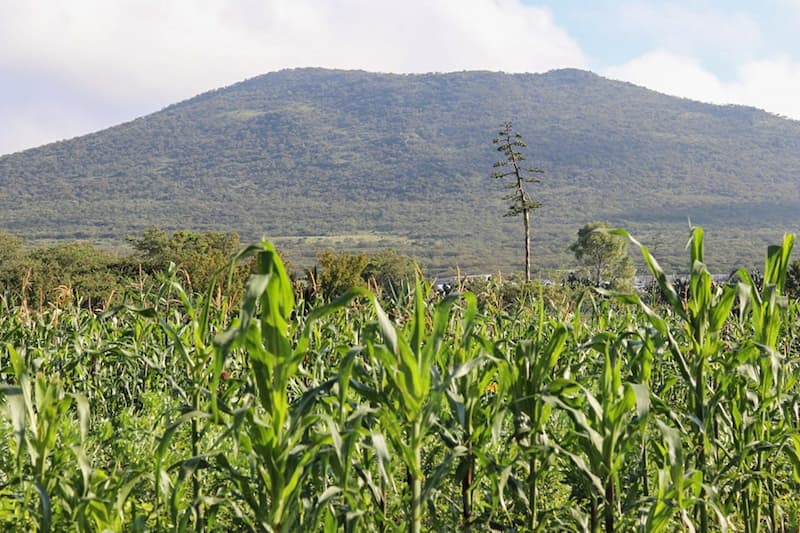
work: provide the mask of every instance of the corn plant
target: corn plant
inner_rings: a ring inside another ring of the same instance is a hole
[[[410,332],[399,331],[391,322],[378,303],[374,301],[382,344],[368,344],[368,355],[378,361],[385,369],[388,385],[381,396],[382,427],[393,446],[399,453],[402,461],[407,470],[407,483],[409,491],[407,524],[410,533],[419,533],[422,528],[425,499],[445,471],[450,462],[463,455],[466,450],[461,446],[454,447],[440,467],[426,481],[423,469],[423,451],[426,438],[438,421],[438,404],[446,386],[442,378],[436,371],[435,365],[441,351],[446,349],[446,330],[450,317],[450,311],[456,300],[456,295],[448,296],[438,304],[432,319],[432,330],[428,335],[425,314],[426,306],[423,297],[421,284],[417,282],[413,314],[409,323]],[[463,368],[446,377],[453,380]]]
[[[206,458],[207,452],[202,445],[209,420],[206,405],[210,400],[217,377],[208,372],[216,358],[213,342],[213,323],[225,320],[220,317],[215,321],[212,315],[212,300],[216,279],[212,278],[208,292],[194,301],[175,278],[175,271],[171,269],[162,280],[158,293],[163,297],[175,294],[182,307],[173,306],[160,320],[160,324],[172,345],[174,356],[172,363],[174,370],[171,376],[173,393],[178,397],[180,414],[168,425],[156,451],[155,459],[156,501],[163,497],[165,505],[169,508],[171,522],[181,530],[193,521],[196,530],[200,531],[205,529],[209,520],[213,521],[220,502],[218,498],[203,494],[200,476],[210,466]],[[163,464],[175,435],[187,422],[189,426],[190,454],[165,468]],[[184,499],[184,487],[188,484],[192,487],[188,506]],[[167,471],[178,471],[177,479],[170,479]],[[151,308],[150,312],[142,311],[145,316],[158,316]],[[180,369],[186,374],[180,376]]]
[[[568,336],[568,328],[562,324],[545,321],[543,303],[539,300],[539,322],[534,339],[523,339],[516,344],[508,369],[509,375],[509,410],[513,417],[514,425],[513,438],[521,450],[527,473],[523,483],[526,488],[523,501],[527,504],[528,526],[532,531],[539,528],[539,498],[541,473],[540,466],[553,450],[547,435],[546,426],[552,413],[552,405],[546,401],[546,397],[554,393],[566,384],[564,371],[569,367],[563,364],[559,373],[556,369]],[[549,335],[545,337],[545,329]]]
[[[275,532],[288,531],[308,525],[300,502],[302,481],[308,473],[310,465],[327,441],[314,430],[327,422],[313,409],[316,395],[329,388],[333,381],[318,389],[302,390],[296,398],[289,395],[295,390],[301,366],[308,354],[312,327],[315,321],[345,306],[359,293],[355,292],[338,301],[311,311],[300,334],[295,338],[291,329],[294,324],[291,318],[295,309],[292,285],[277,253],[271,244],[264,243],[246,248],[237,256],[236,262],[255,255],[254,271],[247,284],[240,315],[227,330],[215,338],[216,354],[211,369],[212,379],[209,417],[222,421],[227,412],[227,429],[220,442],[231,440],[235,454],[221,450],[214,456],[218,466],[236,490],[237,495],[252,513],[252,520],[239,513],[240,520],[249,527]],[[218,406],[218,389],[224,365],[239,352],[245,355],[250,371],[250,382],[254,387],[238,406]]]
[[[5,512],[2,518],[7,527],[33,529],[44,532],[62,529],[62,524],[72,523],[82,531],[120,529],[125,519],[127,499],[140,480],[136,477],[126,482],[93,467],[90,460],[90,448],[88,440],[90,414],[88,401],[81,395],[66,393],[60,379],[46,376],[40,372],[30,376],[30,362],[10,345],[6,348],[15,378],[15,384],[5,383],[0,386],[13,432],[14,467],[7,473],[6,487],[18,487],[14,493],[2,495],[12,497],[11,518]]]
[[[477,300],[473,294],[467,292],[461,296],[464,304],[461,320],[454,325],[452,343],[443,352],[439,362],[443,372],[450,424],[446,419],[447,413],[441,412],[438,433],[450,450],[464,449],[463,454],[457,466],[456,479],[460,484],[461,508],[461,520],[464,531],[471,531],[475,523],[487,523],[488,517],[479,518],[476,512],[491,503],[478,501],[480,480],[488,474],[487,452],[499,439],[500,428],[505,414],[499,395],[498,377],[496,369],[499,359],[492,356],[493,347],[483,333],[478,313]]]
[[[626,457],[636,448],[639,441],[638,435],[646,425],[650,406],[649,392],[647,386],[638,380],[639,376],[631,376],[637,380],[623,382],[623,365],[628,336],[603,332],[589,341],[588,346],[603,356],[602,374],[596,392],[576,382],[565,383],[560,387],[559,394],[544,396],[547,404],[558,408],[569,416],[573,424],[572,432],[564,444],[554,445],[557,450],[568,458],[580,477],[584,478],[588,490],[589,510],[589,527],[591,531],[598,531],[602,509],[604,529],[607,533],[615,530],[621,514],[620,497],[621,487],[620,474],[626,462]]]
[[[742,518],[745,531],[754,532],[763,529],[762,514],[766,510],[769,528],[773,531],[780,529],[776,497],[780,489],[776,489],[776,451],[791,449],[791,438],[797,431],[785,417],[785,404],[797,380],[789,370],[791,366],[779,349],[779,336],[784,323],[788,303],[783,294],[789,260],[795,237],[787,235],[780,246],[772,246],[768,248],[763,279],[760,287],[746,270],[739,270],[739,315],[743,339],[725,355],[723,366],[727,371],[720,379],[719,411],[725,415],[722,419],[730,436],[731,448],[725,455],[726,462],[738,465],[730,490]]]

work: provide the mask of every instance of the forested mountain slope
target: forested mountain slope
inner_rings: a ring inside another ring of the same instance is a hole
[[[671,97],[574,69],[522,75],[483,72],[413,75],[396,75],[300,68],[268,74],[195,97],[134,121],[90,135],[0,157],[0,229],[35,239],[123,239],[148,227],[238,231],[245,240],[267,235],[299,263],[308,262],[315,251],[327,247],[348,248],[392,246],[402,253],[417,255],[431,272],[458,265],[470,271],[520,270],[522,221],[505,217],[502,184],[488,177],[499,155],[491,143],[500,123],[511,119],[528,144],[528,162],[544,170],[541,182],[530,189],[544,206],[533,214],[533,266],[552,269],[572,264],[568,248],[580,226],[591,220],[607,220],[630,229],[673,269],[687,270],[682,261],[689,220],[706,228],[709,262],[717,271],[760,264],[766,242],[777,242],[784,231],[796,230],[800,207],[800,124],[752,108],[710,105]]]

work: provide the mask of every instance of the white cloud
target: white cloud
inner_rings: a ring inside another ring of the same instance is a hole
[[[781,4],[794,9],[800,10],[800,0],[779,0],[779,4]]]
[[[655,51],[640,56],[623,65],[606,69],[603,74],[611,78],[627,81],[669,94],[717,104],[739,104],[752,106],[800,120],[800,101],[797,97],[800,92],[800,63],[784,56],[746,62],[738,67],[734,79],[723,81],[703,67],[697,60],[663,51]]]
[[[712,74],[704,69],[695,58],[677,55],[663,50],[658,50],[638,57],[622,65],[608,68],[603,71],[602,75],[615,79],[626,81],[647,87],[660,92],[694,99],[707,102],[729,103],[721,101],[724,90],[722,83]]]
[[[727,56],[727,59],[740,59],[750,57],[761,49],[764,44],[764,37],[756,20],[749,14],[739,11],[720,11],[695,4],[637,2],[622,3],[617,11],[618,23],[622,31],[641,34],[658,49],[666,49],[677,54],[694,56],[706,54]]]
[[[585,67],[587,62],[579,46],[555,22],[548,9],[522,4],[520,0],[241,0],[222,2],[214,0],[24,0],[0,0],[0,71],[37,71],[39,77],[55,79],[86,95],[122,106],[162,105],[259,74],[288,67],[317,66],[396,72],[416,72],[479,69],[537,72],[565,66]],[[0,120],[6,124],[16,121],[13,117],[0,115]],[[0,144],[0,154],[8,151],[7,145]],[[44,135],[38,142],[50,140]]]

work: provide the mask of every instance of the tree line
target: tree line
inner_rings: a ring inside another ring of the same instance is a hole
[[[214,279],[217,292],[238,299],[252,267],[246,261],[229,273],[226,268],[232,256],[242,248],[238,233],[204,232],[181,230],[171,233],[158,228],[149,228],[139,237],[128,237],[132,252],[122,253],[79,241],[31,247],[22,237],[0,232],[0,296],[7,304],[13,302],[35,310],[76,302],[86,308],[103,309],[120,302],[130,290],[144,292],[172,268],[184,286],[194,293],[207,293]],[[423,272],[416,259],[390,248],[368,253],[326,249],[317,254],[313,268],[289,268],[297,292],[308,302],[318,298],[329,300],[354,287],[367,287],[390,298],[397,296],[404,284]],[[570,248],[580,266],[569,272],[555,284],[570,287],[603,287],[626,291],[632,289],[635,271],[627,250],[627,242],[622,237],[609,233],[609,223],[590,223],[582,227]],[[509,305],[527,290],[526,283],[504,283],[494,279],[494,294],[502,294]],[[800,259],[788,267],[786,290],[791,297],[800,297]],[[464,281],[465,287],[481,294],[483,281]]]
[[[128,237],[131,253],[123,253],[80,241],[30,247],[24,238],[0,231],[0,296],[7,302],[15,302],[36,310],[76,302],[85,307],[97,309],[116,303],[130,290],[144,291],[163,274],[173,269],[183,285],[193,293],[206,293],[213,285],[228,296],[239,297],[252,267],[246,261],[229,272],[225,269],[232,256],[242,248],[239,235],[235,233],[209,232],[205,233],[181,230],[170,233],[158,228],[149,228],[139,237]],[[393,291],[405,280],[414,278],[418,267],[415,259],[388,248],[369,254],[323,250],[317,256],[317,266],[291,273],[297,289],[310,298],[320,297],[329,299],[355,286],[370,286],[374,289]]]

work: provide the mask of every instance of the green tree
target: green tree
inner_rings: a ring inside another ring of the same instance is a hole
[[[378,286],[387,291],[391,291],[398,288],[403,281],[414,281],[418,263],[413,258],[399,253],[393,249],[387,249],[371,254],[368,258],[368,262],[362,274],[363,278],[368,281],[372,281]]]
[[[107,250],[95,248],[92,244],[84,242],[70,242],[31,249],[26,262],[29,273],[27,282],[35,302],[40,309],[47,304],[64,304],[75,298],[80,299],[86,307],[90,308],[107,301],[121,288],[117,273],[112,268],[117,258],[116,254]]]
[[[588,275],[595,286],[600,286],[604,282],[610,283],[612,288],[619,289],[630,289],[635,275],[635,268],[632,260],[628,254],[628,242],[625,238],[606,232],[610,227],[609,222],[593,222],[585,225],[578,231],[578,238],[570,247],[576,258],[588,271]]]
[[[340,295],[354,287],[366,285],[363,275],[368,263],[367,254],[359,253],[336,252],[332,250],[324,250],[318,254],[317,259],[320,268],[317,283],[325,298],[330,299]]]
[[[537,183],[541,181],[531,175],[544,171],[534,167],[524,168],[521,163],[526,159],[519,150],[527,146],[524,142],[520,133],[514,132],[512,122],[508,121],[502,124],[498,136],[492,142],[497,145],[497,150],[505,155],[506,159],[497,162],[493,165],[497,170],[490,175],[494,178],[499,179],[511,176],[514,180],[504,186],[511,191],[503,198],[510,201],[509,209],[505,216],[515,216],[522,215],[524,228],[525,266],[525,277],[526,281],[531,281],[530,222],[530,213],[541,206],[540,202],[532,198],[523,185],[529,183]]]
[[[167,232],[158,228],[152,227],[145,229],[141,238],[128,237],[128,242],[149,261],[156,262],[164,259],[170,248],[170,237]]]
[[[14,289],[19,289],[20,280],[23,274],[25,254],[24,239],[5,232],[0,232],[0,293]]]
[[[138,261],[146,273],[151,275],[165,270],[170,262],[174,262],[184,274],[191,289],[197,292],[206,292],[215,273],[226,265],[229,259],[240,247],[239,234],[214,232],[204,233],[182,230],[176,231],[171,235],[158,228],[147,228],[141,238],[127,238],[140,257],[133,257],[134,262]],[[244,281],[244,273],[248,270],[248,265],[240,265],[236,272],[236,286],[242,285]],[[125,268],[130,271],[130,260]]]

